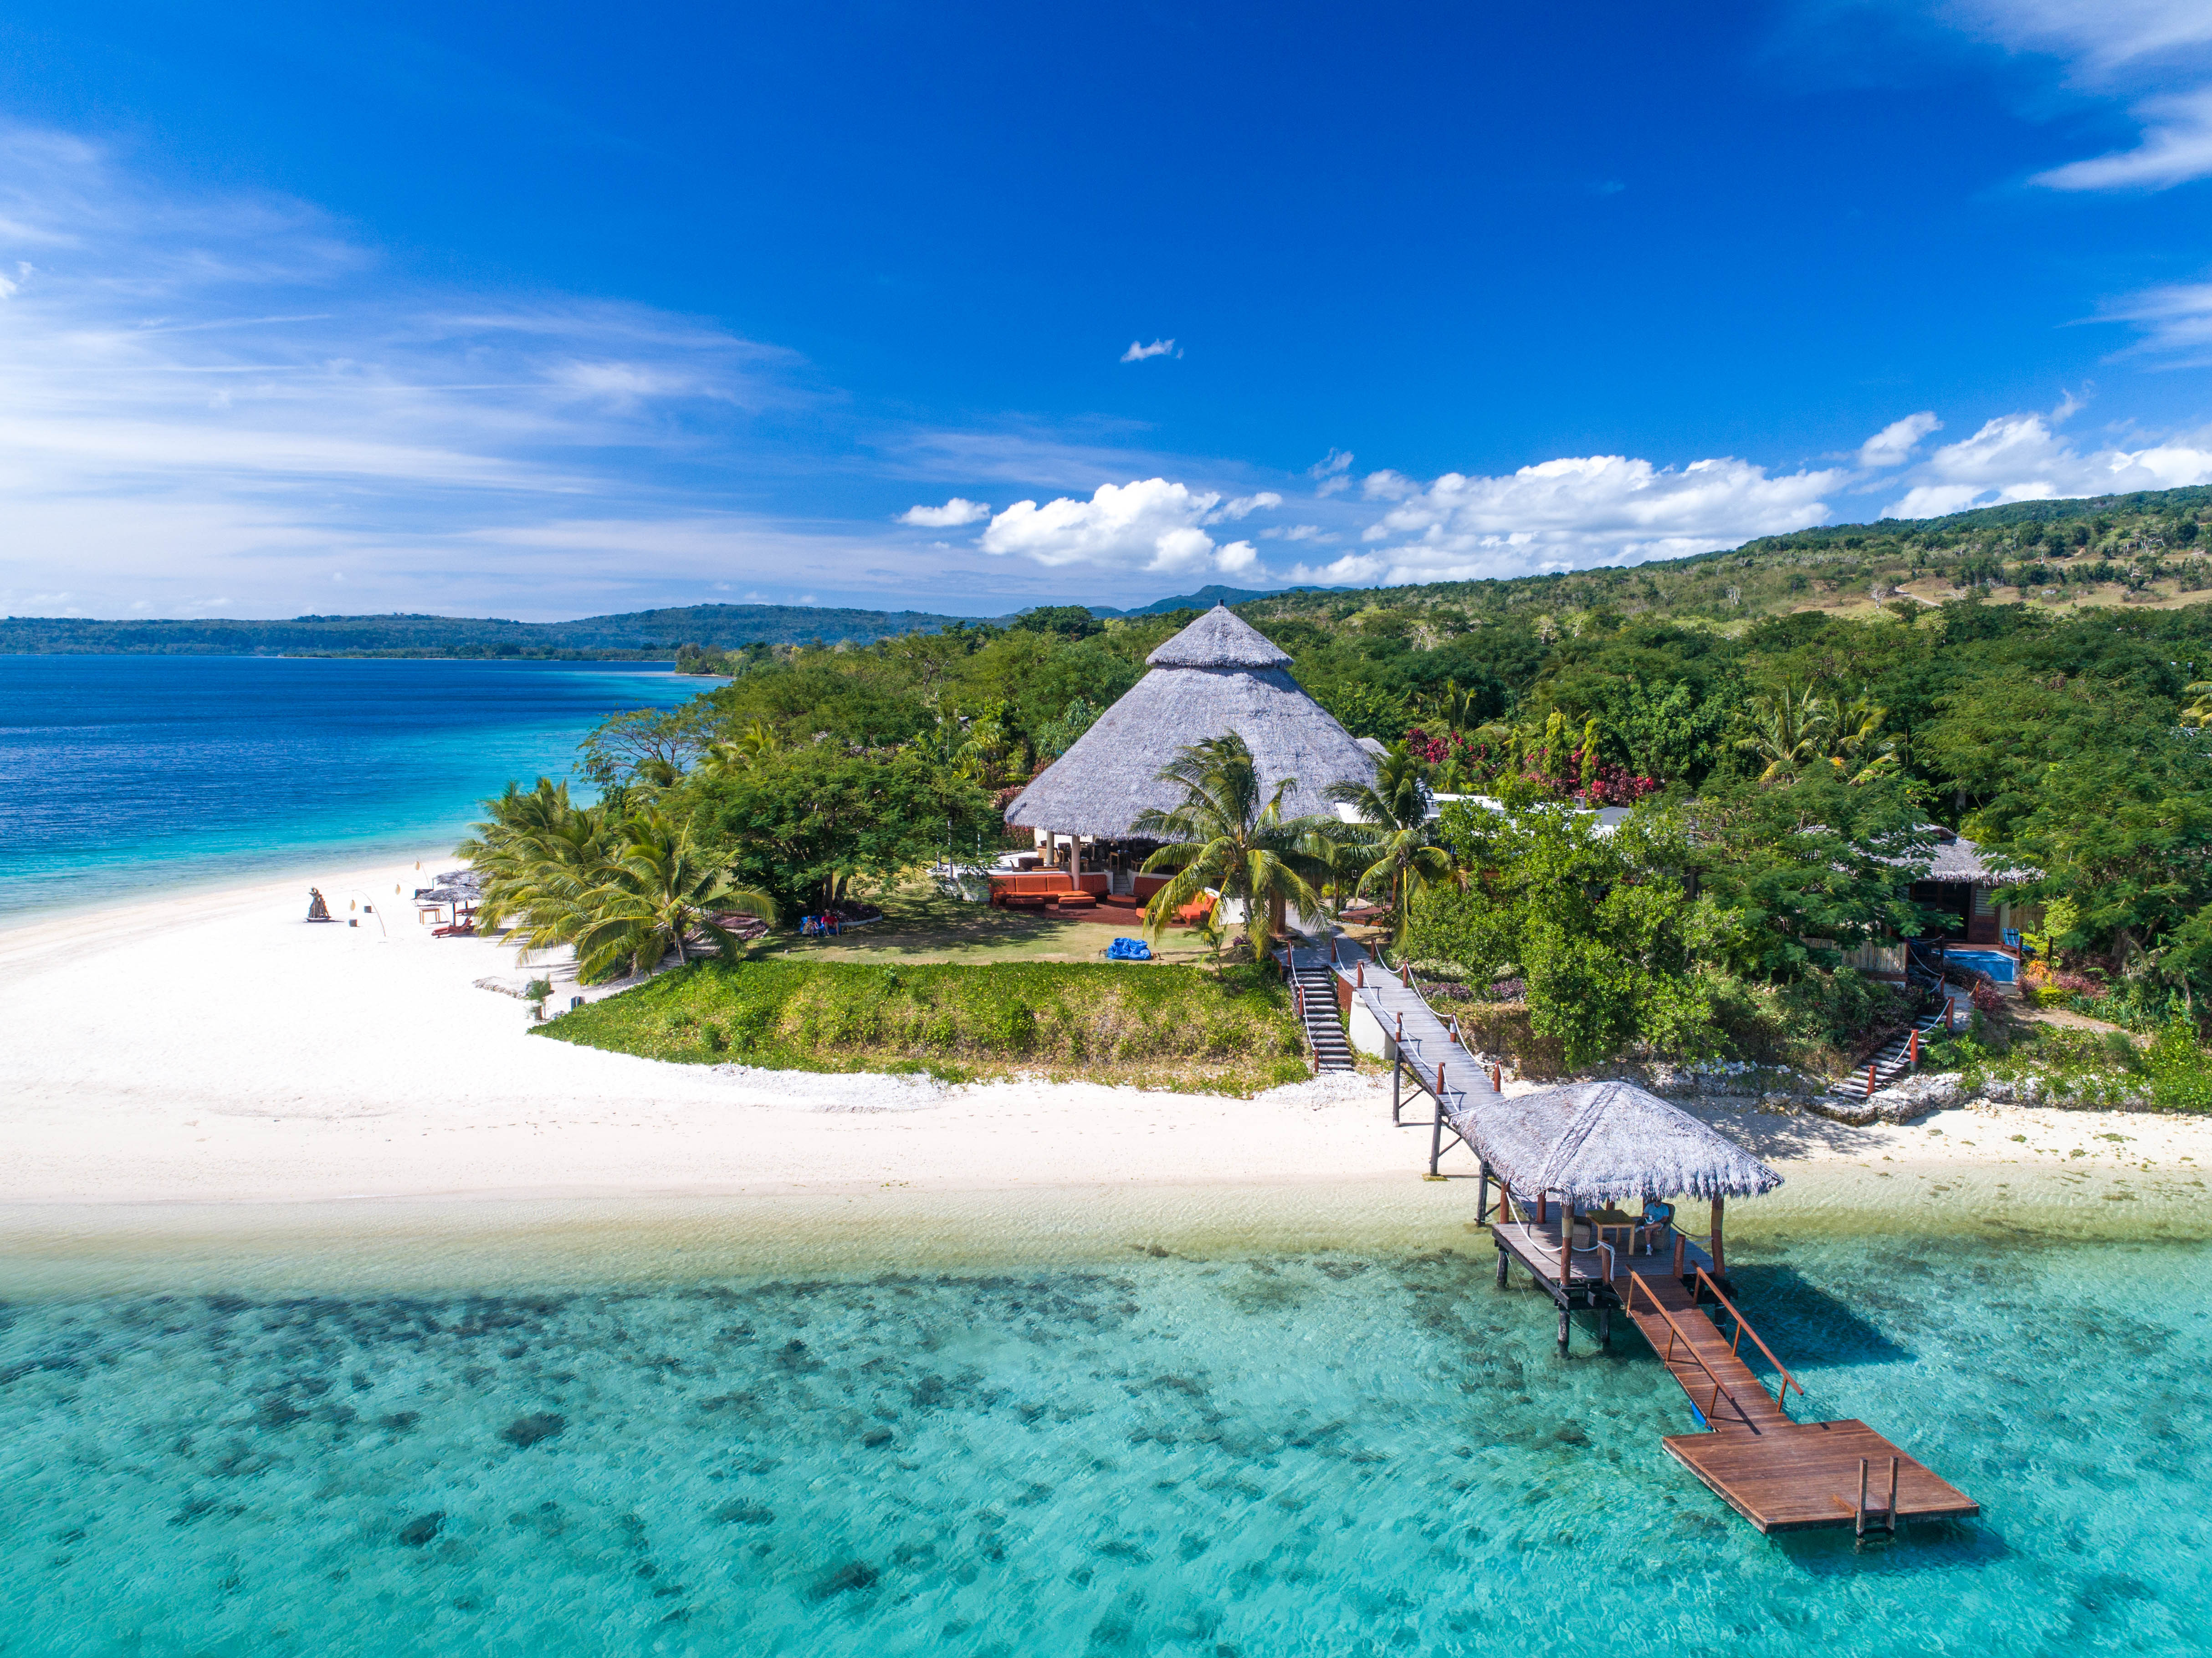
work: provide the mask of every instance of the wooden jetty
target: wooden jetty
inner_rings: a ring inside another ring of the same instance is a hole
[[[1447,1133],[1474,1153],[1480,1168],[1476,1221],[1487,1225],[1498,1253],[1497,1283],[1504,1288],[1516,1261],[1555,1304],[1560,1352],[1568,1351],[1573,1312],[1594,1313],[1600,1344],[1610,1344],[1612,1314],[1626,1313],[1684,1392],[1705,1430],[1662,1438],[1664,1449],[1763,1533],[1843,1526],[1893,1536],[1900,1521],[1969,1517],[1980,1512],[1974,1502],[1862,1421],[1796,1422],[1784,1408],[1790,1389],[1805,1390],[1736,1309],[1725,1264],[1725,1199],[1778,1187],[1782,1177],[1707,1125],[1628,1083],[1584,1084],[1510,1096],[1420,994],[1409,975],[1389,973],[1349,941],[1336,940],[1328,951],[1347,1014],[1356,1002],[1374,1019],[1394,1060],[1394,1121],[1401,1113],[1401,1079],[1409,1079],[1436,1104],[1429,1170],[1437,1174]],[[1708,1230],[1696,1236],[1679,1224],[1672,1201],[1687,1195],[1710,1202]],[[1771,1391],[1740,1352],[1747,1338],[1774,1370],[1779,1391]],[[1640,1198],[1643,1213],[1632,1217],[1617,1206]]]

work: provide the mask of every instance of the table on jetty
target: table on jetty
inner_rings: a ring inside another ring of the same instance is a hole
[[[1803,1388],[1741,1317],[1720,1253],[1721,1203],[1715,1198],[1711,1254],[1674,1225],[1603,1229],[1630,1247],[1607,1247],[1595,1231],[1589,1248],[1577,1248],[1561,1229],[1575,1224],[1541,1191],[1508,1190],[1507,1170],[1493,1170],[1482,1144],[1512,1111],[1492,1068],[1466,1046],[1456,1026],[1438,1016],[1407,975],[1392,973],[1352,941],[1338,936],[1323,950],[1294,947],[1284,952],[1286,972],[1333,969],[1340,1011],[1362,1006],[1382,1034],[1394,1074],[1393,1121],[1400,1120],[1401,1080],[1408,1078],[1435,1102],[1429,1173],[1437,1175],[1447,1132],[1481,1162],[1476,1223],[1488,1225],[1498,1253],[1497,1282],[1503,1288],[1516,1260],[1559,1308],[1560,1351],[1565,1353],[1571,1311],[1595,1312],[1601,1342],[1609,1342],[1612,1312],[1625,1311],[1695,1407],[1706,1431],[1662,1437],[1666,1450],[1763,1533],[1840,1526],[1893,1533],[1900,1521],[1972,1517],[1978,1505],[1862,1421],[1795,1422],[1783,1407],[1790,1388]],[[1740,1354],[1746,1337],[1775,1369],[1781,1393],[1771,1393]],[[1711,1137],[1715,1132],[1646,1095],[1649,1108],[1681,1120],[1681,1133]],[[1735,1321],[1734,1336],[1725,1333],[1708,1309]],[[1501,1177],[1494,1209],[1490,1199],[1492,1173]]]

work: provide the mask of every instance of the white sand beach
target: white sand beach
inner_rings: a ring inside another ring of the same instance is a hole
[[[1249,1100],[1024,1081],[949,1088],[911,1079],[799,1075],[666,1065],[532,1037],[525,1004],[474,981],[518,972],[510,950],[489,939],[434,939],[407,896],[450,859],[327,871],[57,919],[0,933],[1,1205],[293,1204],[346,1199],[577,1199],[1088,1191],[1093,1193],[1270,1188],[1391,1194],[1408,1216],[1449,1217],[1469,1200],[1457,1185],[1425,1182],[1426,1125],[1391,1126],[1386,1084],[1368,1078],[1316,1081]],[[2149,1116],[1980,1106],[1941,1113],[1903,1127],[1847,1128],[1815,1117],[1746,1113],[1716,1118],[1808,1192],[1875,1193],[1970,1169],[2007,1184],[2042,1173],[2188,1179],[2212,1160],[2212,1123]],[[344,918],[348,903],[375,905],[355,926],[303,923],[311,880]]]

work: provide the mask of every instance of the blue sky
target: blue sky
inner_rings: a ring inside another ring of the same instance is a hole
[[[404,610],[545,618],[685,602],[823,602],[994,614],[1039,601],[1134,604],[1200,585],[1432,580],[1675,556],[1791,527],[2017,498],[2212,482],[2212,6],[2197,0],[1448,7],[725,7],[390,4],[351,18],[299,6],[17,3],[0,27],[0,603],[13,614],[254,616]]]

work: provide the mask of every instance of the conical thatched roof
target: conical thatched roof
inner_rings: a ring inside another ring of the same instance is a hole
[[[1012,826],[1118,839],[1146,810],[1170,810],[1182,802],[1182,790],[1157,778],[1182,746],[1233,732],[1243,738],[1267,791],[1287,778],[1296,781],[1282,802],[1285,817],[1319,816],[1330,811],[1322,791],[1338,781],[1371,782],[1375,759],[1291,678],[1287,655],[1224,607],[1215,607],[1154,651],[1147,659],[1152,670],[1009,805],[1005,817]]]
[[[1483,1095],[1451,1115],[1454,1125],[1517,1193],[1555,1193],[1587,1203],[1760,1194],[1781,1186],[1784,1177],[1707,1125],[1644,1089],[1620,1081],[1565,1085],[1503,1098]]]

